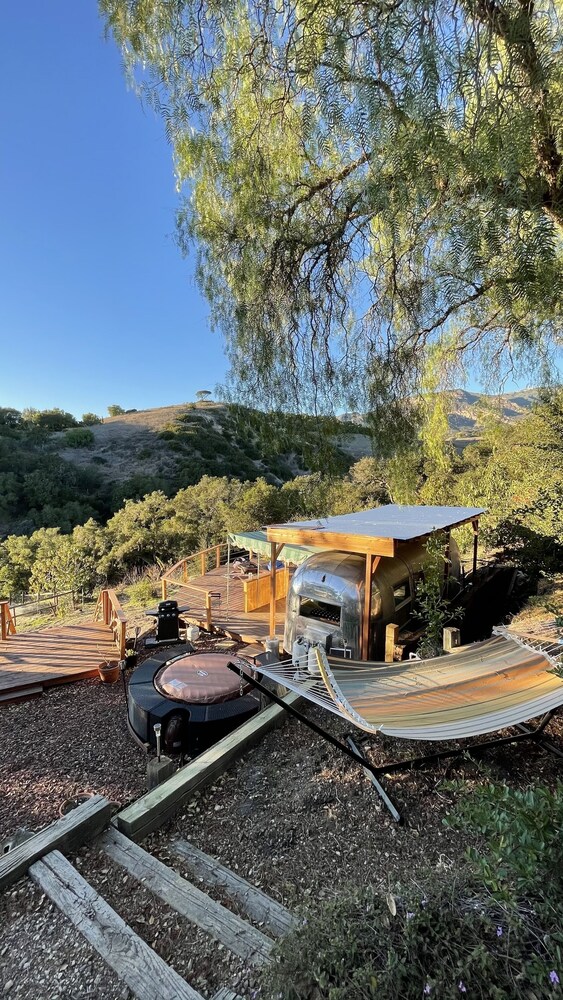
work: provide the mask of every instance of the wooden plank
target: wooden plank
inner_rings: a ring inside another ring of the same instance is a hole
[[[399,636],[399,625],[390,622],[386,627],[385,634],[385,652],[384,657],[385,661],[390,663],[394,661],[395,647],[397,645]]]
[[[173,839],[169,845],[171,850],[185,861],[190,870],[209,885],[219,886],[228,896],[236,900],[250,917],[259,923],[263,923],[273,933],[280,936],[289,932],[296,922],[295,918],[287,909],[233,871],[225,867],[218,861],[206,854],[184,839]]]
[[[272,704],[222,739],[194,760],[179,770],[170,778],[138,799],[115,816],[113,822],[121,832],[136,840],[141,840],[166,822],[196,790],[204,788],[226,769],[231,761],[239,757],[261,739],[264,734],[285,719],[285,712],[280,706]],[[291,691],[283,700],[291,706],[300,700],[300,696]]]
[[[30,877],[58,907],[130,989],[138,1000],[203,1000],[200,994],[187,983],[151,949],[149,945],[139,937],[58,851],[54,851],[30,868]]]
[[[364,554],[368,553],[386,557],[393,557],[395,553],[395,540],[391,538],[370,537],[366,535],[342,534],[323,530],[290,528],[285,526],[279,528],[273,527],[267,527],[267,538],[270,542],[275,541],[287,544],[293,544]]]
[[[116,830],[111,830],[102,837],[100,842],[107,855],[166,903],[191,922],[204,930],[233,953],[255,965],[263,964],[268,959],[274,943],[261,932],[208,896],[197,887]]]
[[[97,795],[70,811],[71,812],[31,837],[0,858],[0,888],[7,886],[25,874],[30,865],[55,848],[73,849],[95,836],[111,821],[111,805],[103,796]]]
[[[227,987],[223,987],[213,996],[212,1000],[243,1000],[243,998]]]
[[[83,622],[74,625],[16,634],[0,644],[0,692],[33,687],[40,684],[44,686],[63,683],[97,676],[99,663],[104,659],[118,659],[110,628],[102,623]]]

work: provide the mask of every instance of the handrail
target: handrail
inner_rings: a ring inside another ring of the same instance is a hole
[[[163,573],[161,579],[176,582],[172,576],[177,570],[182,570],[182,582],[186,583],[188,578],[187,567],[188,563],[199,558],[201,563],[200,568],[200,575],[205,575],[207,564],[206,556],[215,551],[215,568],[219,568],[221,561],[221,550],[227,550],[227,543],[218,543],[218,544],[196,552],[184,557]]]
[[[127,622],[126,616],[122,609],[115,590],[109,588],[105,588],[100,591],[94,617],[94,620],[98,620],[99,613],[104,624],[112,629],[114,640],[120,655],[120,659],[124,659],[125,653],[126,630]]]
[[[8,600],[0,600],[0,636],[2,640],[6,640],[9,635],[16,635],[16,629],[13,617],[10,608],[10,604]]]

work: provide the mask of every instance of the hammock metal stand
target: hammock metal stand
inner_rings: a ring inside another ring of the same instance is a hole
[[[538,724],[534,729],[521,723],[513,727],[519,731],[514,735],[498,738],[480,743],[472,743],[464,747],[448,748],[409,759],[389,761],[381,765],[376,765],[370,762],[348,737],[349,743],[344,743],[290,705],[254,677],[233,663],[227,663],[229,669],[241,676],[261,693],[280,706],[289,714],[355,762],[368,772],[374,788],[386,809],[387,808],[395,822],[402,824],[404,819],[388,795],[378,779],[388,774],[417,769],[436,761],[459,756],[476,756],[490,749],[529,740],[537,743],[549,752],[563,758],[563,752],[544,736],[544,731],[558,709],[552,709],[541,716]]]

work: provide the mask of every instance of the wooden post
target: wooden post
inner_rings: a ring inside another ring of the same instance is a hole
[[[450,571],[450,556],[451,536],[451,532],[448,532],[444,556],[444,583],[446,586]]]
[[[449,652],[454,648],[461,646],[461,638],[460,629],[453,627],[447,627],[443,629],[443,648],[445,652]]]
[[[372,575],[372,566],[373,558],[371,554],[366,554],[365,559],[364,600],[363,612],[362,617],[360,651],[362,660],[369,660],[369,640],[371,609]]]
[[[182,581],[185,583],[189,582],[188,581],[187,560],[184,560],[182,564]]]
[[[399,633],[399,625],[391,623],[387,625],[385,635],[385,662],[394,662],[394,655],[395,647],[398,641]]]
[[[206,592],[205,604],[206,612],[206,622],[207,630],[211,632],[212,626],[211,600],[211,596],[210,592]]]
[[[271,557],[270,580],[270,636],[275,638],[276,630],[276,573],[277,547],[275,542],[271,542]]]
[[[473,574],[476,574],[477,568],[478,539],[479,527],[479,521],[476,519],[472,521],[472,525],[474,534],[473,543]]]
[[[372,554],[366,554],[364,592],[364,601],[361,630],[360,653],[360,658],[368,661],[370,653],[370,637],[371,615],[372,585],[373,575],[380,561],[380,557],[373,556]]]
[[[220,565],[220,550],[221,546],[217,544],[216,549],[216,569],[219,569]]]
[[[167,599],[167,583],[166,579],[162,579],[161,582],[161,587],[162,599],[163,601]]]
[[[2,641],[7,640],[7,617],[6,610],[8,602],[3,600],[0,604],[0,634]]]
[[[200,557],[200,561],[201,575],[204,576],[206,571],[206,566],[205,553],[201,551]]]
[[[107,589],[102,590],[102,619],[104,624],[108,626],[110,622],[109,611],[109,595]]]

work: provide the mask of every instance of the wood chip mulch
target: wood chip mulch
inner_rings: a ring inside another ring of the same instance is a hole
[[[535,784],[554,785],[563,775],[563,761],[528,743],[490,751],[478,762],[462,759],[437,763],[423,770],[392,775],[382,781],[407,819],[404,827],[393,823],[361,770],[297,721],[287,719],[282,727],[271,732],[209,788],[193,798],[172,821],[142,845],[190,879],[189,873],[169,848],[171,837],[184,837],[296,911],[351,887],[369,883],[384,889],[422,881],[427,868],[445,871],[456,868],[469,842],[468,832],[449,829],[444,822],[459,796],[492,779],[521,787]],[[124,697],[120,687],[88,681],[53,690],[38,700],[0,710],[1,763],[0,828],[6,836],[22,824],[37,829],[56,818],[62,801],[82,790],[99,792],[123,805],[145,791],[146,757],[127,732]],[[107,1000],[126,1000],[129,991],[31,882],[24,878],[0,898],[0,994],[19,1000],[91,997]],[[79,870],[141,937],[207,998],[221,985],[229,985],[247,1000],[258,998],[256,974],[139,885],[94,845],[86,845],[74,860]],[[377,763],[429,751],[428,744],[370,738],[362,747]],[[332,733],[343,736],[346,723],[311,706],[303,709]],[[563,719],[549,725],[550,736],[563,748]],[[450,779],[463,779],[462,791],[450,788]],[[214,891],[212,895],[234,910],[237,906]]]

